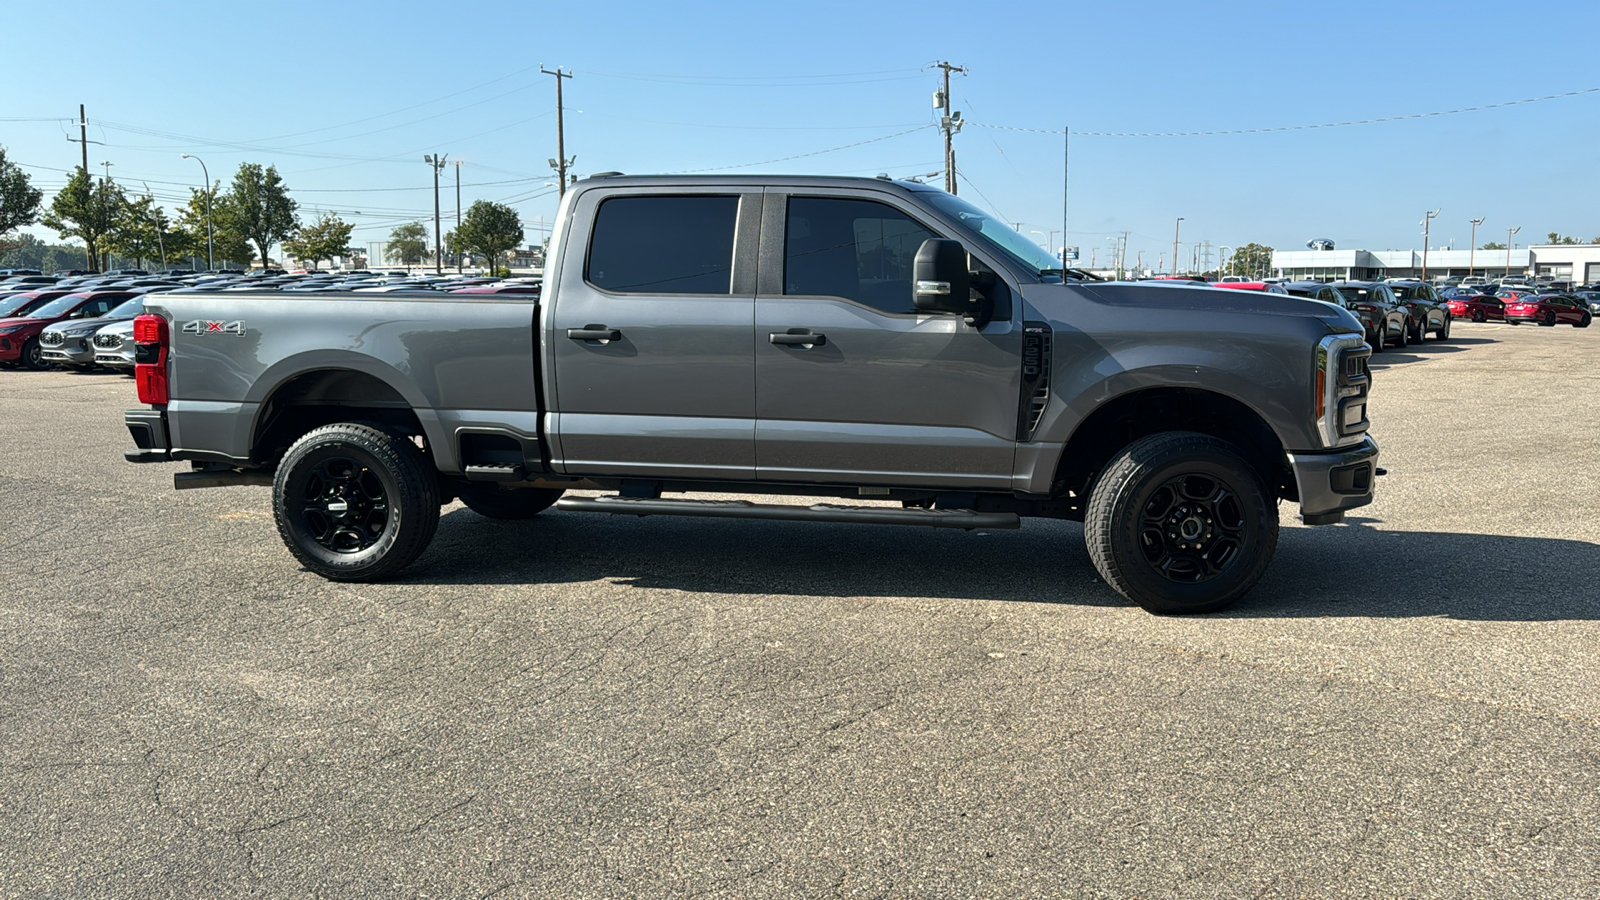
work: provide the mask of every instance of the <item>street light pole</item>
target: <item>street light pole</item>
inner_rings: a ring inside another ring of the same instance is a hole
[[[459,241],[461,226],[461,193],[460,170],[463,161],[459,159],[450,163],[455,167],[456,207],[456,221],[457,227],[456,232]],[[458,274],[463,272],[463,254],[458,250],[456,254]]]
[[[435,212],[435,266],[437,275],[442,275],[442,253],[441,222],[439,190],[439,174],[446,162],[446,154],[426,154],[424,158],[425,163],[429,164],[433,172],[433,185]]]
[[[207,264],[208,271],[214,270],[214,239],[212,219],[212,207],[211,203],[212,185],[206,165],[202,159],[189,153],[182,153],[181,158],[188,159],[193,158],[202,165],[202,169],[205,180],[203,187],[206,203],[207,246],[208,247]],[[267,261],[263,258],[263,268]]]
[[[1481,217],[1469,220],[1472,227],[1472,236],[1469,248],[1469,269],[1468,278],[1472,277],[1474,268],[1475,252],[1475,229],[1484,222],[1487,217]]]
[[[1520,231],[1520,226],[1513,228],[1508,228],[1508,239],[1506,243],[1506,248],[1507,252],[1506,257],[1505,277],[1509,277],[1510,273],[1511,258],[1512,236]]]
[[[1175,225],[1175,235],[1173,249],[1173,258],[1172,275],[1177,275],[1179,239],[1181,224],[1183,217],[1177,217]]]
[[[1218,247],[1218,271],[1224,273],[1226,272],[1223,261],[1225,251],[1231,251],[1233,248],[1223,245]]]
[[[1425,228],[1424,237],[1424,250],[1422,263],[1421,278],[1423,282],[1427,282],[1427,260],[1429,248],[1429,238],[1431,225],[1431,221],[1434,217],[1438,216],[1441,210],[1437,210],[1425,212],[1425,218],[1423,224]]]

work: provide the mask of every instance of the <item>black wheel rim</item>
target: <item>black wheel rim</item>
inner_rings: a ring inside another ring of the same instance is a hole
[[[43,360],[41,347],[37,343],[29,345],[27,353],[26,364],[31,368],[41,368]]]
[[[1140,545],[1145,560],[1155,572],[1170,581],[1187,584],[1203,583],[1223,574],[1242,554],[1247,528],[1245,503],[1236,490],[1219,478],[1210,474],[1190,473],[1171,478],[1158,487],[1144,504],[1140,521]]]
[[[390,503],[382,481],[371,468],[350,457],[330,457],[319,462],[309,471],[302,493],[300,514],[308,533],[318,545],[333,553],[354,554],[370,548],[381,538],[390,520]]]

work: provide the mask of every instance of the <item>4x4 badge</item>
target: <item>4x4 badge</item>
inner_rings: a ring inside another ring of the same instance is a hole
[[[204,320],[197,319],[185,323],[180,330],[184,333],[199,334],[229,334],[242,337],[246,328],[243,320],[224,321]]]

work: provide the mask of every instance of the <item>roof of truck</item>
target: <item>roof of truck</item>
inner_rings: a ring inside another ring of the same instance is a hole
[[[573,187],[616,186],[797,186],[824,188],[869,188],[890,185],[909,191],[935,192],[942,189],[931,185],[882,177],[751,174],[740,175],[652,174],[631,175],[616,173],[590,176],[577,182]]]

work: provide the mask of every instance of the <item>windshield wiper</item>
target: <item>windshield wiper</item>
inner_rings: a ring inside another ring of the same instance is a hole
[[[1079,281],[1103,281],[1107,280],[1088,271],[1076,268],[1057,269],[1057,268],[1040,270],[1040,276],[1053,275],[1061,276],[1064,280],[1069,277]]]

